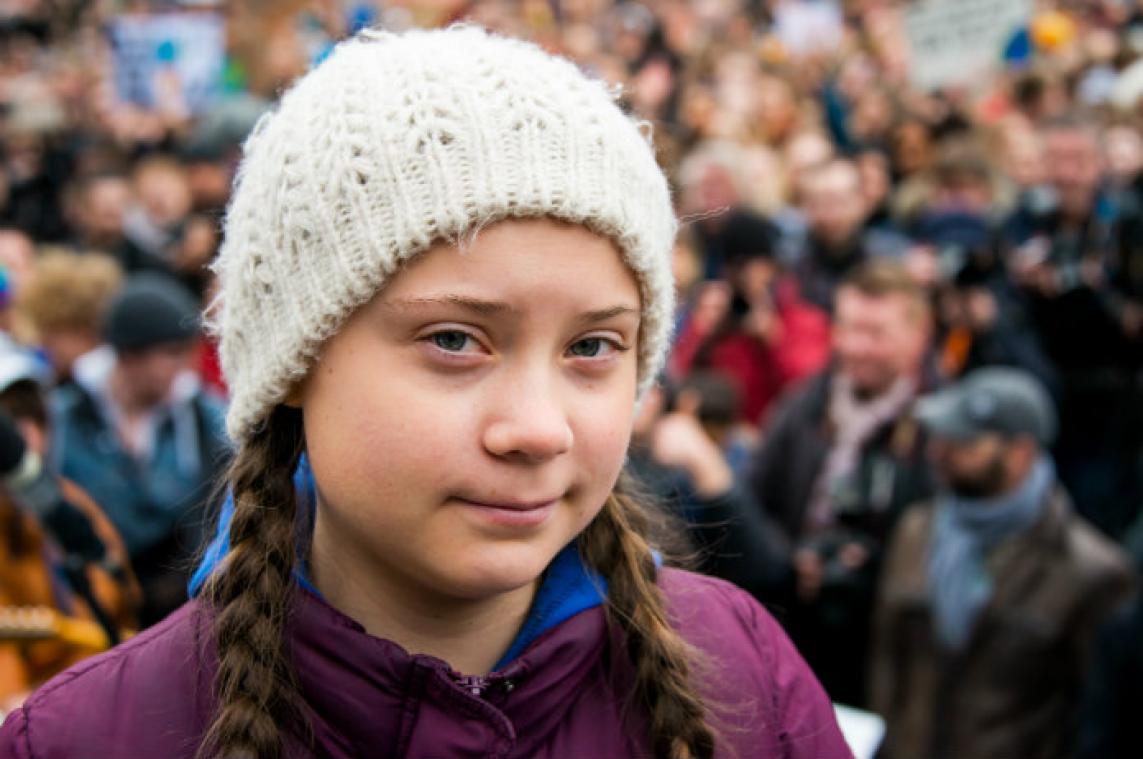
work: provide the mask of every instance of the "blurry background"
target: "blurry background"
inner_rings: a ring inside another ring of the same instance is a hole
[[[639,419],[629,467],[690,526],[698,568],[742,584],[779,617],[836,701],[878,711],[888,722],[885,756],[1143,756],[1138,724],[1143,676],[1143,609],[1129,594],[1143,553],[1143,6],[1135,0],[325,0],[147,1],[4,0],[0,15],[0,407],[16,420],[30,445],[97,504],[105,553],[123,560],[91,564],[93,595],[58,570],[75,557],[74,538],[39,522],[14,498],[0,502],[0,605],[45,607],[112,628],[151,624],[178,605],[207,520],[210,483],[225,463],[224,387],[211,341],[199,335],[193,315],[212,294],[212,261],[242,141],[284,88],[360,27],[399,29],[468,20],[559,52],[621,90],[622,105],[649,124],[683,224],[673,257],[680,307],[670,365]],[[962,398],[973,425],[954,436],[916,416],[918,399],[981,368],[1016,368],[1046,393],[1058,434],[1045,439],[1002,425],[1013,401],[986,383]],[[87,650],[50,632],[17,643],[1,624],[0,696],[13,700]],[[1023,517],[971,521],[972,509],[1016,514],[1039,461],[1051,462],[1051,475]],[[969,620],[958,638],[947,620]]]

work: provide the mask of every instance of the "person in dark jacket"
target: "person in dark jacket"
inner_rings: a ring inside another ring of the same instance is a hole
[[[1127,759],[1143,755],[1143,728],[1139,721],[1139,714],[1143,712],[1143,593],[1137,588],[1135,594],[1109,617],[1098,633],[1086,680],[1083,700],[1080,710],[1075,754],[1078,759]],[[1141,514],[1127,534],[1123,545],[1133,562],[1137,576],[1143,575],[1143,515]]]
[[[1122,242],[1122,212],[1104,189],[1106,169],[1101,150],[1101,132],[1097,126],[1078,117],[1063,117],[1044,125],[1045,163],[1055,202],[1045,209],[1019,208],[1007,223],[1008,250],[1006,258],[1012,278],[1018,285],[1033,326],[1048,357],[1058,369],[1062,385],[1061,432],[1053,453],[1061,476],[1082,515],[1115,539],[1130,525],[1143,498],[1143,475],[1136,461],[1142,445],[1139,421],[1143,416],[1143,395],[1136,380],[1143,358],[1143,337],[1140,294],[1133,284],[1131,246]]]
[[[835,362],[829,370],[809,381],[777,409],[753,463],[752,484],[759,508],[780,526],[793,546],[794,587],[790,589],[785,623],[797,645],[835,699],[858,706],[864,702],[869,625],[881,548],[903,507],[932,493],[931,469],[924,455],[924,437],[909,413],[917,393],[935,382],[926,360],[931,330],[928,298],[899,264],[884,261],[868,263],[850,275],[838,292],[834,330]]]
[[[230,450],[223,427],[224,403],[205,388],[190,366],[200,328],[197,300],[176,282],[161,274],[141,274],[131,278],[109,306],[104,323],[105,344],[79,358],[74,365],[73,382],[56,390],[52,399],[54,436],[51,455],[58,470],[89,492],[104,508],[124,539],[143,590],[144,602],[139,621],[145,626],[155,623],[186,601],[185,587],[191,560],[201,541],[206,518],[205,507],[216,479],[226,462]]]
[[[46,684],[0,727],[0,755],[44,759],[67,756],[446,757],[636,757],[848,759],[829,699],[773,620],[743,590],[667,566],[651,536],[650,517],[620,479],[638,402],[663,365],[673,313],[671,254],[676,224],[668,187],[649,142],[602,85],[537,46],[470,27],[393,34],[370,30],[342,43],[291,88],[247,142],[218,263],[220,355],[231,395],[226,426],[238,449],[225,483],[232,497],[225,548],[195,599],[161,625]],[[304,454],[313,479],[313,503],[300,497],[293,481]]]
[[[1065,758],[1072,755],[1074,719],[1098,624],[1132,587],[1131,567],[1122,552],[1074,512],[1047,453],[1057,427],[1054,405],[1041,383],[1022,370],[996,367],[975,371],[956,384],[917,403],[917,416],[932,436],[931,453],[942,480],[936,500],[911,508],[901,520],[888,551],[878,601],[872,683],[874,708],[886,718],[887,733],[879,755],[884,759],[1004,759],[1011,757]]]
[[[805,245],[792,266],[792,273],[799,286],[801,296],[805,301],[826,311],[832,311],[836,290],[849,273],[868,260],[881,257],[900,258],[908,246],[907,240],[896,232],[865,227],[871,210],[862,192],[862,181],[859,169],[851,160],[834,159],[808,170],[801,182],[801,199],[808,225],[808,233]]]

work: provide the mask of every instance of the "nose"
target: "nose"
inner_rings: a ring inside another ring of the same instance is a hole
[[[516,383],[500,392],[502,399],[497,412],[484,428],[482,441],[486,450],[496,457],[537,463],[552,459],[570,450],[573,443],[573,433],[566,414],[556,393],[552,392],[549,384],[538,378],[531,378],[526,382]]]

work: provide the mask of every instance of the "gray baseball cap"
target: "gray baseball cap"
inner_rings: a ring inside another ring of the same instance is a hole
[[[1058,421],[1054,403],[1041,382],[1028,372],[1006,367],[988,367],[971,372],[955,384],[919,400],[915,409],[916,419],[935,436],[960,441],[968,441],[987,433],[996,433],[1006,436],[1030,435],[1045,447],[1054,442],[1057,433]]]

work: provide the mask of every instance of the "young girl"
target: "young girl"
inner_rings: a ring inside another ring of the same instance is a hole
[[[671,250],[675,224],[666,184],[644,133],[621,112],[604,86],[536,47],[467,28],[397,34],[367,33],[346,42],[290,90],[249,139],[225,227],[216,328],[232,398],[227,428],[239,447],[227,481],[235,499],[227,552],[199,596],[160,625],[53,680],[8,718],[0,734],[0,755],[20,757],[671,757],[849,757],[827,698],[775,622],[745,593],[722,582],[663,567],[647,536],[650,520],[618,483],[637,403],[662,363],[672,316]]]

